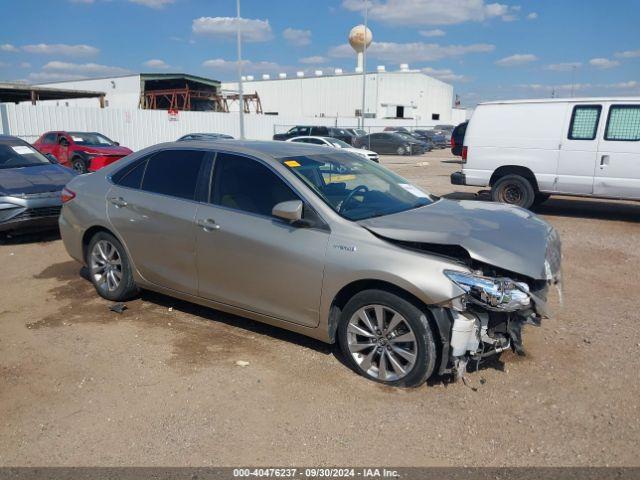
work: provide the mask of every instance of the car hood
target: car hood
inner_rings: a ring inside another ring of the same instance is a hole
[[[133,152],[129,148],[120,146],[107,146],[103,147],[86,147],[82,150],[87,153],[94,153],[108,155],[114,155],[112,156],[119,155],[124,156],[128,155]]]
[[[56,191],[60,191],[77,174],[72,170],[60,165],[52,164],[44,164],[42,165],[19,168],[4,169],[0,169],[0,196],[8,196],[24,194],[32,194]]]
[[[361,155],[377,155],[376,152],[369,150],[357,148],[351,148],[343,147],[342,149],[347,152],[355,153]]]
[[[529,211],[516,207],[493,203],[474,201],[457,201],[441,199],[432,204],[419,208],[385,216],[360,221],[359,224],[381,237],[398,241],[463,247],[472,259],[506,270],[521,274],[537,280],[558,280],[560,273],[561,249],[559,236],[556,230],[543,220]]]

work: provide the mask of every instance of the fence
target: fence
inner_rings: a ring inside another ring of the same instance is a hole
[[[172,141],[188,133],[213,132],[229,134],[237,138],[239,134],[238,113],[206,112],[180,112],[174,116],[169,115],[167,111],[131,109],[68,107],[24,104],[0,104],[0,133],[19,137],[32,143],[44,132],[53,130],[78,131],[97,131],[135,151],[157,143]],[[318,117],[304,118],[250,114],[245,114],[245,136],[250,139],[265,140],[271,139],[273,134],[288,130],[292,125],[313,125],[351,127],[357,127],[357,118]],[[365,129],[378,132],[388,126],[417,128],[417,121],[408,119],[365,119]]]

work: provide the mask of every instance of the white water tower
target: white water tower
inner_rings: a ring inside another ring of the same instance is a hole
[[[352,28],[349,34],[348,39],[350,46],[356,51],[357,59],[356,69],[362,72],[363,64],[363,53],[365,49],[369,47],[372,42],[373,37],[370,29],[361,24]]]

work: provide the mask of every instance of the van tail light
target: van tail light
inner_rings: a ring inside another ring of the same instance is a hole
[[[468,148],[467,146],[463,146],[462,151],[461,160],[462,158],[462,163],[466,163],[467,162]]]
[[[76,193],[69,189],[65,187],[62,191],[61,194],[61,199],[63,204],[64,204],[72,200],[76,197]]]

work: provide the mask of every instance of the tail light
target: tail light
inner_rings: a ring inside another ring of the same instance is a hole
[[[454,137],[452,136],[450,140],[451,149],[452,147],[453,149],[456,145],[456,143]]]
[[[65,187],[62,191],[61,194],[61,199],[63,204],[64,204],[72,200],[76,197],[76,193],[69,189]]]
[[[462,163],[466,163],[467,159],[468,152],[468,148],[467,146],[463,146],[462,151],[462,156],[461,154],[462,162]]]

